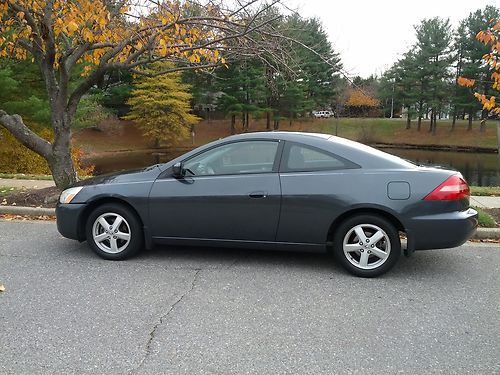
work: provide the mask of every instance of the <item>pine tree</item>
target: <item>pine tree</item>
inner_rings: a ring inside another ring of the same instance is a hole
[[[132,91],[132,95],[127,104],[131,106],[131,111],[125,118],[136,122],[142,130],[145,136],[153,138],[157,148],[163,142],[172,143],[176,138],[180,138],[188,136],[190,128],[199,121],[199,118],[190,113],[190,101],[192,96],[189,92],[190,86],[181,82],[181,72],[174,72],[154,77],[138,76],[134,81],[134,87]],[[152,73],[164,70],[174,66],[168,63],[155,63],[148,71]]]
[[[416,45],[417,49],[416,56],[422,71],[422,78],[428,79],[428,86],[426,89],[428,96],[426,102],[431,113],[431,121],[430,130],[434,135],[436,132],[436,120],[438,115],[442,110],[449,94],[450,88],[449,80],[450,76],[451,56],[450,52],[451,34],[451,28],[449,20],[444,20],[436,16],[435,18],[423,20],[416,28],[417,43]]]

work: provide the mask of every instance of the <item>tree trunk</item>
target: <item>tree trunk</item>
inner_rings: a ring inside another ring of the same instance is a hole
[[[69,152],[63,148],[60,149],[54,149],[54,154],[53,158],[49,162],[49,166],[51,170],[55,183],[58,188],[63,189],[77,182],[78,181],[77,176],[73,162],[71,158],[67,156]]]
[[[438,115],[437,113],[433,113],[433,120],[432,135],[435,135],[437,130],[437,119]]]
[[[77,182],[77,176],[71,155],[71,130],[69,126],[70,117],[63,111],[52,114],[52,121],[55,132],[55,139],[53,144],[40,137],[25,125],[20,115],[9,115],[0,109],[0,124],[8,130],[20,143],[41,156],[46,160],[53,175],[54,181],[58,188],[63,189]]]
[[[249,129],[249,112],[245,112],[245,121],[246,127],[245,131],[248,131]]]
[[[274,130],[279,130],[279,120],[274,120]]]
[[[500,164],[500,120],[497,120],[496,123],[496,128],[497,142],[498,156],[498,160]]]
[[[431,110],[430,118],[430,122],[428,132],[432,132],[433,128],[433,122],[434,118],[433,113]]]
[[[486,129],[486,123],[488,115],[488,110],[483,109],[482,112],[481,117],[480,128],[480,132],[484,132]]]
[[[270,111],[267,111],[266,114],[266,128],[267,130],[271,130],[271,115]]]
[[[456,123],[456,119],[457,115],[456,108],[453,113],[452,122],[451,131],[454,131],[455,129]]]
[[[472,126],[473,116],[472,110],[469,111],[468,124],[467,131],[471,131],[472,130]]]
[[[406,124],[406,128],[407,130],[411,128],[411,118],[409,114],[407,115]]]
[[[421,127],[422,117],[421,115],[418,116],[417,127],[417,131],[421,132],[419,131],[421,131]]]
[[[231,133],[233,136],[236,132],[235,124],[236,120],[236,116],[237,115],[233,114],[231,116]]]

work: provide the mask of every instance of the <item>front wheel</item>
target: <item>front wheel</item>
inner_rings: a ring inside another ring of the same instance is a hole
[[[392,223],[381,217],[373,215],[358,215],[350,218],[341,223],[335,232],[333,244],[335,256],[346,270],[357,276],[366,277],[375,277],[381,275],[386,272],[394,266],[399,258],[401,251],[401,246],[398,232]]]
[[[122,260],[130,257],[136,254],[143,246],[143,235],[140,222],[135,214],[128,208],[122,205],[111,203],[97,207],[90,215],[87,221],[86,228],[86,236],[88,244],[95,253],[104,259],[113,260]]]

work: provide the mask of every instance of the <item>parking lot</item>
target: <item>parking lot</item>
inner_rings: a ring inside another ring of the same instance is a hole
[[[420,252],[409,258],[403,257],[393,270],[376,280],[352,277],[325,255],[226,249],[188,248],[160,248],[143,252],[139,257],[123,262],[104,261],[92,254],[85,244],[64,239],[57,233],[54,222],[0,222],[0,282],[7,290],[0,294],[0,374],[72,373],[139,374],[422,374],[436,373],[457,374],[499,374],[500,332],[499,320],[500,292],[499,270],[500,250],[498,244],[468,244],[457,249]]]

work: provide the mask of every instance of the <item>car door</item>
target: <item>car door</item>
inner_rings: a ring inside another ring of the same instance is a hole
[[[345,184],[349,178],[348,169],[358,169],[359,165],[339,156],[319,148],[304,144],[287,141],[283,151],[280,168],[280,177],[282,192],[281,214],[277,236],[277,242],[287,242],[317,244],[325,243],[328,230],[332,223],[332,218],[337,216],[341,212],[350,204],[349,200],[336,194],[336,185]]]
[[[158,179],[153,185],[149,199],[151,230],[153,238],[202,239],[241,241],[274,241],[278,223],[281,199],[281,189],[277,168],[281,149],[279,141],[271,140],[246,140],[222,144],[184,160],[183,165],[186,174],[184,178],[177,178],[170,176]]]

